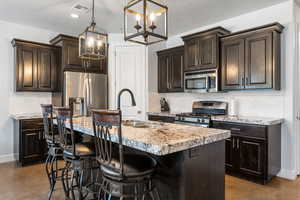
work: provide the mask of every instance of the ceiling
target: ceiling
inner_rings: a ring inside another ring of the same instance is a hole
[[[91,7],[92,0],[2,0],[0,3],[0,20],[3,20],[47,29],[58,32],[72,34],[76,35],[84,30],[90,20],[90,12],[82,14],[79,19],[74,19],[70,17],[71,9],[75,4],[80,3]],[[184,32],[201,26],[210,24],[215,22],[233,17],[248,12],[286,1],[287,0],[166,0],[169,8],[169,30],[171,35],[174,34]],[[124,0],[95,0],[96,8],[96,19],[97,25],[105,30],[109,33],[118,33],[122,32],[123,14],[123,10]]]

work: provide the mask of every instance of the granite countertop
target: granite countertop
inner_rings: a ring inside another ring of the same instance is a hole
[[[280,124],[284,122],[284,119],[280,118],[274,118],[260,117],[242,116],[235,116],[224,115],[220,116],[213,116],[212,119],[214,121],[232,122],[235,123],[253,124],[260,125],[264,125],[268,126],[269,125],[273,125]]]
[[[24,113],[14,114],[10,114],[10,118],[17,120],[32,119],[42,118],[42,114],[41,112],[39,113]]]
[[[223,115],[219,116],[212,116],[212,120],[215,121],[219,121],[237,123],[249,124],[264,125],[271,125],[280,124],[284,122],[284,119],[280,118],[272,118],[264,117],[246,116],[234,116],[226,115]],[[176,113],[160,112],[149,112],[147,113],[148,115],[165,116],[172,117],[176,117]]]
[[[166,123],[154,122],[150,122],[151,124],[155,123],[156,127],[152,128],[137,128],[135,127],[122,125],[123,143],[126,146],[143,151],[160,156],[169,154],[189,149],[194,147],[212,143],[223,140],[230,137],[230,131],[226,130],[211,129],[194,126]],[[93,136],[92,119],[89,117],[81,117],[73,119],[74,130]],[[112,141],[114,142],[118,141],[117,131],[116,128],[112,128],[110,131],[112,137]],[[69,123],[65,126],[69,127]]]

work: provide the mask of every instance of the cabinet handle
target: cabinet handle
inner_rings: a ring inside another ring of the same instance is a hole
[[[169,60],[167,57],[167,89],[170,89],[170,86],[169,81],[170,83],[169,78]]]
[[[239,144],[239,139],[237,139],[237,148],[238,150],[240,145]]]
[[[235,149],[235,138],[232,139],[233,145],[233,149]]]

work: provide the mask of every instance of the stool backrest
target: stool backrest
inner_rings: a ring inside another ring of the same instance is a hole
[[[113,168],[119,171],[120,175],[123,176],[123,169],[124,159],[122,139],[121,124],[121,110],[92,110],[93,125],[95,144],[96,148],[95,148],[97,159],[101,165],[110,165],[112,161],[113,148],[112,143],[112,138],[110,132],[111,129],[114,128],[117,130],[118,137],[118,141],[114,141],[118,144],[118,156],[120,165]]]
[[[53,108],[52,104],[41,104],[42,112],[43,119],[44,131],[45,138],[53,144],[58,141],[55,141],[55,135],[53,123]]]
[[[60,143],[62,148],[72,147],[72,156],[75,156],[75,138],[73,128],[73,113],[71,109],[69,108],[62,107],[60,108],[55,108],[57,116],[58,132],[59,130],[60,138]],[[66,126],[67,122],[69,125],[69,127]]]

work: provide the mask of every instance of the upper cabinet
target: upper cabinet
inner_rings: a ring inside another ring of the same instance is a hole
[[[244,31],[225,36],[221,40],[221,54],[222,60],[221,65],[222,77],[222,89],[225,90],[258,89],[271,89],[280,90],[280,35],[283,29],[283,26],[277,23],[272,24]]]
[[[62,68],[63,70],[72,71],[85,71],[93,73],[99,73],[106,74],[107,72],[107,55],[105,59],[99,60],[91,60],[87,68],[85,70],[85,65],[83,61],[79,57],[79,45],[78,38],[76,37],[64,35],[61,34],[56,37],[50,41],[50,43],[57,46],[61,46],[62,50],[62,56],[61,60],[62,64]]]
[[[157,52],[158,58],[158,92],[162,93],[175,92],[183,92],[184,90],[183,78],[184,56],[184,50],[183,46],[179,46],[181,47],[177,47]]]
[[[12,43],[15,53],[16,87],[16,91],[21,91],[44,92],[54,92],[57,88],[57,71],[59,63],[58,60],[60,49],[61,48],[50,45],[22,40],[14,39]]]
[[[225,29],[221,27],[210,29],[206,31],[201,32],[186,36],[182,37],[185,43],[184,48],[185,62],[184,67],[184,71],[193,71],[218,68],[219,64],[219,38],[224,35],[231,33]]]

